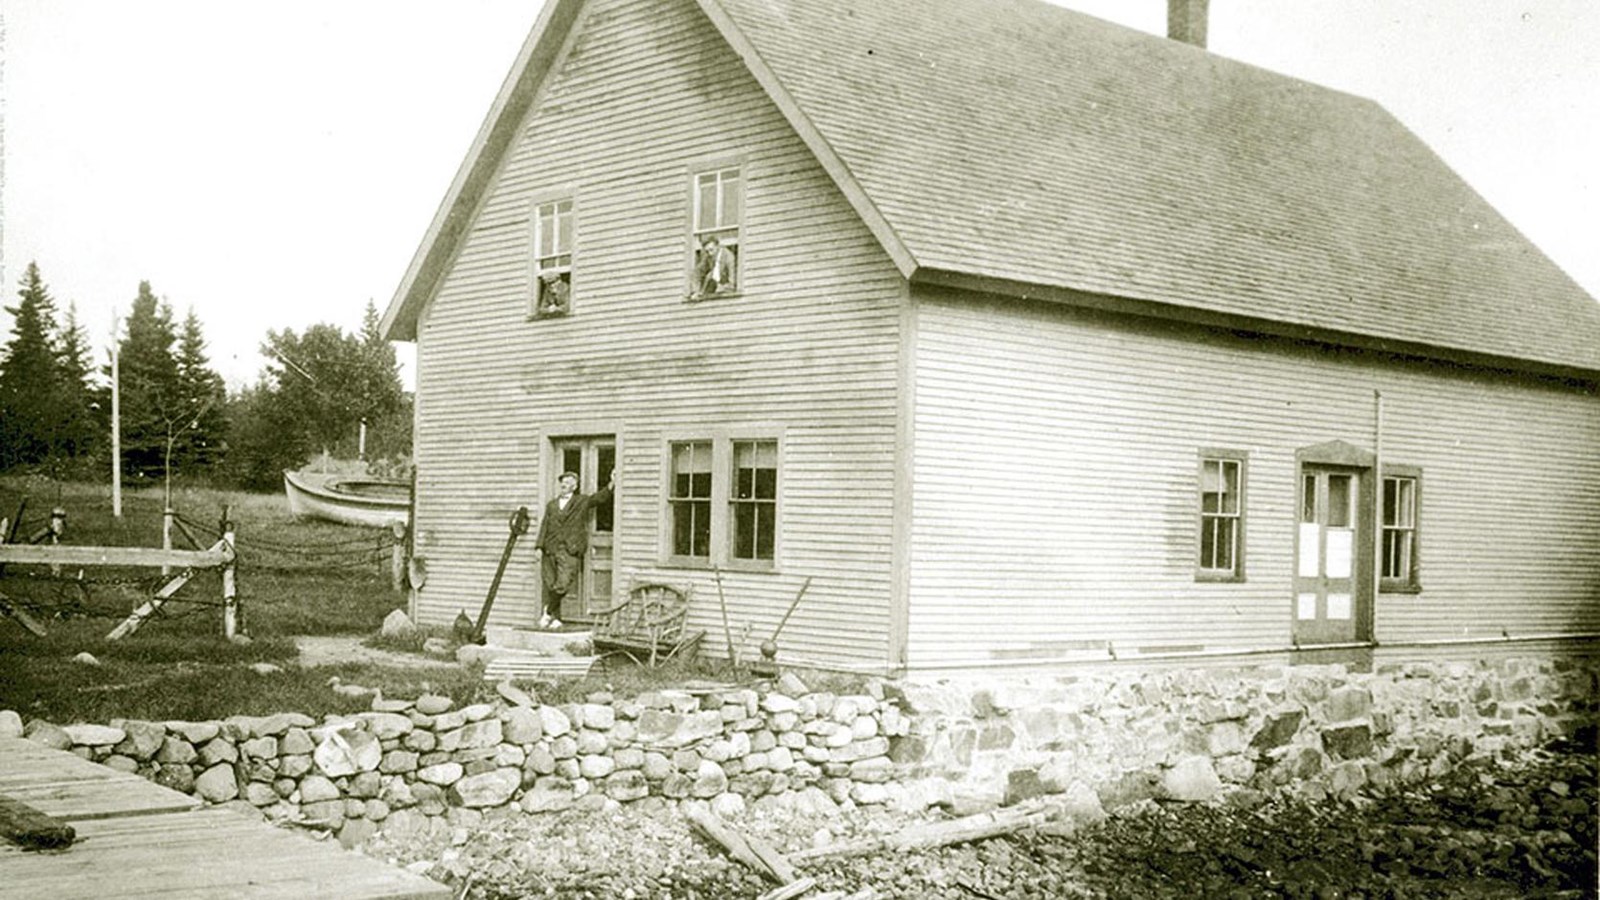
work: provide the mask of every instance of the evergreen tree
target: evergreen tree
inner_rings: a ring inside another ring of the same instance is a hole
[[[175,460],[181,460],[181,468],[191,471],[212,466],[217,463],[225,446],[226,418],[226,392],[223,380],[209,365],[209,360],[204,351],[206,344],[199,319],[191,307],[183,323],[176,362],[182,409],[194,411],[180,426],[185,429],[179,446],[174,450]]]
[[[62,441],[60,431],[62,397],[60,364],[52,340],[56,328],[54,303],[42,279],[36,263],[30,262],[24,273],[18,305],[4,308],[14,317],[12,339],[0,356],[0,469],[20,464],[37,463],[60,455]]]
[[[168,439],[187,423],[186,412],[192,417],[193,412],[185,402],[174,351],[176,340],[170,306],[154,297],[148,281],[140,282],[138,293],[127,321],[127,333],[120,345],[121,427],[124,471],[136,477],[159,477],[163,471]]]
[[[63,402],[63,427],[64,448],[67,455],[75,457],[85,454],[93,445],[96,434],[96,421],[97,391],[91,381],[91,360],[89,343],[79,322],[75,304],[69,304],[67,315],[59,330],[56,341],[56,354],[59,364]]]

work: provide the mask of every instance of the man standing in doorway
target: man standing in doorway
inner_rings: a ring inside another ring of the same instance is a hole
[[[608,479],[607,486],[590,495],[577,494],[579,476],[571,471],[560,474],[558,496],[547,504],[535,545],[542,554],[542,577],[545,603],[540,622],[541,629],[559,629],[562,625],[559,619],[562,603],[581,573],[583,558],[588,548],[588,516],[594,506],[610,504],[613,498],[614,472]]]

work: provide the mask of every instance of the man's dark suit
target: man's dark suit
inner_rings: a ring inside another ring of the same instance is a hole
[[[588,548],[588,515],[595,506],[611,504],[613,491],[608,486],[590,495],[573,494],[563,510],[558,499],[551,500],[546,506],[535,545],[542,553],[542,574],[545,591],[545,609],[553,618],[559,618],[561,603],[571,589],[581,570],[582,559]]]

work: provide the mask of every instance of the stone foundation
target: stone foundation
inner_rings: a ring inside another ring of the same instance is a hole
[[[18,734],[202,798],[336,832],[347,845],[361,842],[379,826],[409,829],[475,824],[483,818],[636,802],[702,801],[728,813],[761,796],[795,794],[820,805],[881,804],[916,810],[939,802],[960,813],[1054,793],[1082,819],[1146,797],[1199,802],[1229,791],[1263,792],[1291,785],[1310,794],[1348,796],[1363,786],[1437,777],[1465,756],[1542,743],[1594,717],[1600,672],[1593,664],[1526,659],[1486,663],[1409,663],[1356,674],[1337,666],[1152,671],[871,684],[858,696],[811,692],[792,674],[764,689],[665,691],[624,699],[598,693],[581,705],[541,706],[509,686],[502,701],[455,709],[447,697],[376,701],[371,712],[317,722],[297,713],[193,723],[124,721],[62,727],[0,711],[0,735]]]
[[[1147,797],[1202,801],[1228,790],[1268,791],[1294,784],[1308,794],[1348,796],[1362,787],[1438,776],[1466,755],[1537,745],[1594,719],[1599,671],[1594,664],[1540,658],[1474,664],[1443,662],[1394,664],[1370,673],[1353,673],[1340,666],[1151,671],[896,685],[893,691],[913,721],[910,734],[896,742],[891,758],[904,778],[945,779],[985,802],[1008,803],[1044,793],[1068,793],[1108,808]]]

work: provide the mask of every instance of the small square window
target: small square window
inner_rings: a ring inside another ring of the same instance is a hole
[[[536,317],[566,316],[571,310],[573,222],[573,202],[569,199],[542,203],[536,207],[534,235],[535,252],[534,313]]]
[[[691,236],[694,262],[689,294],[693,299],[738,292],[740,281],[742,204],[743,200],[739,167],[729,167],[695,174],[693,190],[693,216]]]

